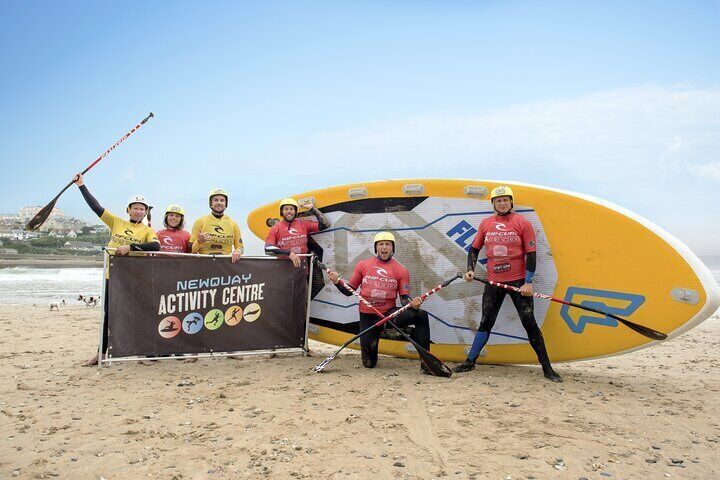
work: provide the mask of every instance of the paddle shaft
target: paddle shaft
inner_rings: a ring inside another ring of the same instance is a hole
[[[315,369],[318,373],[328,364],[346,347],[373,329],[382,325],[388,321],[399,331],[404,334],[397,326],[390,322],[392,318],[398,315],[411,306],[411,302],[389,315],[385,316],[377,310],[341,278],[339,280],[346,289],[354,294],[363,302],[376,312],[379,316],[383,317],[374,324],[360,332],[341,345],[339,349],[332,355],[316,366]],[[453,281],[459,278],[459,274],[454,277],[443,282],[419,297],[423,300],[448,285]],[[317,265],[329,274],[334,273],[320,261],[316,260]],[[416,347],[420,346],[413,340],[405,334]]]
[[[389,322],[397,329],[397,327],[390,320],[411,307],[411,303],[409,303],[389,315],[385,316],[363,297],[341,278],[339,278],[339,282],[349,291],[359,299],[363,303],[374,311],[381,319],[371,326],[361,332],[344,344],[342,348],[348,345],[366,333],[375,328]],[[440,290],[459,277],[458,275],[438,285],[429,291],[422,294],[420,297],[423,300]],[[315,261],[317,265],[329,274],[335,273],[319,261]]]
[[[654,340],[663,340],[667,338],[666,334],[635,323],[613,314],[602,310],[568,301],[553,297],[552,296],[533,291],[532,296],[552,301],[577,308],[596,313],[612,318],[643,335]],[[486,280],[475,277],[473,279],[489,285],[503,288],[510,291],[521,292],[520,288],[490,280]]]
[[[83,175],[91,169],[122,143],[130,136],[138,130],[142,126],[151,118],[155,116],[152,112],[129,131],[115,143],[84,169],[81,173]],[[67,184],[63,189],[55,198],[56,199],[74,183],[74,180]]]

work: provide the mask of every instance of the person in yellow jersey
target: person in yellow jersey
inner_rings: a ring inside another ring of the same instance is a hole
[[[237,223],[224,213],[228,205],[228,193],[220,187],[209,191],[209,204],[211,213],[196,220],[193,227],[190,239],[192,246],[191,252],[206,255],[216,254],[221,255],[232,255],[232,263],[236,262],[243,253],[243,245],[240,230]]]
[[[111,237],[106,247],[115,250],[115,255],[126,255],[131,251],[159,251],[160,247],[157,237],[153,230],[142,222],[148,211],[148,203],[142,195],[135,195],[129,199],[126,210],[129,216],[128,221],[114,215],[101,206],[85,185],[82,174],[78,173],[74,176],[73,180],[78,187],[86,202],[97,216],[109,227]],[[107,284],[110,272],[106,272],[106,283],[104,305],[103,336],[101,352],[106,355],[108,336],[108,300],[107,295],[108,291]],[[97,365],[98,359],[97,354],[84,363],[85,366]]]

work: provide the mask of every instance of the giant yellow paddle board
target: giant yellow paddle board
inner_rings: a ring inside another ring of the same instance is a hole
[[[560,190],[511,182],[472,180],[410,179],[351,184],[310,191],[294,196],[298,201],[310,197],[333,224],[329,229],[312,236],[325,264],[349,278],[357,261],[373,255],[373,235],[382,229],[394,232],[397,241],[395,257],[410,270],[412,296],[428,290],[459,271],[465,271],[467,252],[481,220],[493,214],[488,192],[500,183],[510,185],[515,193],[515,211],[529,220],[536,231],[538,263],[534,284],[535,290],[555,297],[601,309],[665,333],[671,338],[703,322],[720,307],[720,289],[707,269],[683,243],[650,222],[622,208],[593,197]],[[568,361],[614,355],[649,346],[654,342],[605,316],[535,298],[535,316],[545,338],[551,361]],[[447,361],[463,361],[480,320],[482,283],[457,281],[427,300],[423,306],[430,314],[432,353]],[[357,332],[358,313],[356,297],[344,297],[330,283],[312,295],[310,338],[339,346]],[[536,358],[510,299],[506,298],[480,362],[493,363],[537,363]],[[253,211],[248,218],[250,229],[262,240],[278,217],[279,199]],[[416,357],[412,344],[390,339],[380,341],[380,353],[409,357]],[[479,262],[485,262],[484,249]]]

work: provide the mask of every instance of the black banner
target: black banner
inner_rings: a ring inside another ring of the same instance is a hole
[[[200,257],[126,256],[110,256],[110,278],[107,293],[109,328],[109,353],[114,357],[244,351],[303,347],[305,343],[305,322],[307,306],[307,281],[304,269],[294,268],[290,260],[258,259],[242,259],[233,265],[229,258]]]

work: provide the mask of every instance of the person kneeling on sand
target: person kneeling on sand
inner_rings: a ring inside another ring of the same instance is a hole
[[[131,251],[160,251],[160,245],[154,231],[142,222],[148,211],[148,203],[142,195],[135,195],[129,199],[126,210],[129,216],[128,221],[114,215],[101,206],[85,185],[82,174],[78,173],[72,178],[80,190],[86,202],[97,216],[109,227],[111,236],[106,248],[115,249],[115,255],[126,255]],[[106,356],[108,345],[108,287],[109,271],[105,271],[105,289],[106,295],[103,303],[104,307],[102,346],[100,351]],[[86,366],[98,364],[98,355],[95,355],[82,364]]]
[[[385,316],[389,315],[400,308],[396,306],[396,298],[399,296],[403,306],[409,303],[413,306],[399,314],[393,322],[399,327],[403,327],[411,324],[415,326],[411,336],[423,349],[430,350],[430,333],[428,313],[420,308],[423,302],[421,297],[410,298],[409,293],[409,272],[400,262],[392,258],[395,250],[395,236],[389,232],[380,232],[374,236],[374,249],[376,256],[358,262],[348,283],[355,291],[360,287],[359,294]],[[379,338],[386,325],[380,325],[360,337],[362,363],[367,368],[374,368],[377,363]],[[372,309],[360,301],[359,306],[359,332],[369,328],[381,319]],[[339,282],[339,274],[334,272],[328,276],[339,291],[347,297],[353,294]],[[427,368],[421,362],[421,372],[428,373]]]

